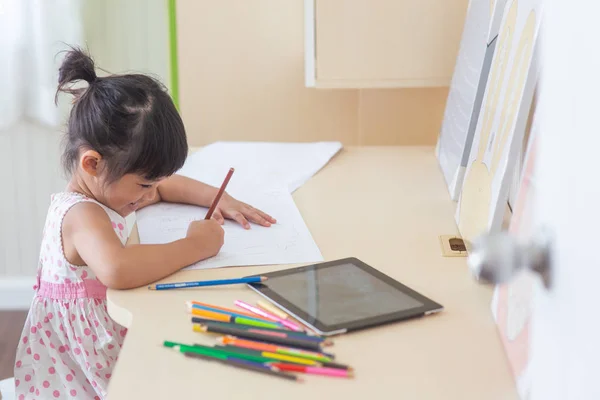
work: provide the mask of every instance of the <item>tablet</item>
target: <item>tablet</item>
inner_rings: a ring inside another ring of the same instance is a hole
[[[261,283],[248,284],[251,288],[321,335],[335,335],[393,322],[414,318],[438,312],[444,309],[441,305],[422,295],[355,258],[346,258],[339,260],[263,274],[268,280]]]

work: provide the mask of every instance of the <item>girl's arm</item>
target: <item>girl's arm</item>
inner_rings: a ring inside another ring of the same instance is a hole
[[[140,208],[163,201],[166,202],[188,204],[209,208],[218,191],[217,188],[184,176],[178,175],[174,175],[158,183],[156,195],[146,203],[140,205]],[[231,219],[236,221],[246,228],[250,228],[248,221],[267,227],[276,222],[274,218],[260,210],[237,200],[226,193],[224,193],[213,216],[216,221],[222,224],[225,218]]]
[[[161,200],[167,202],[189,204],[205,207],[210,207],[219,189],[214,187],[193,179],[179,175],[172,175],[172,176],[160,182],[158,186],[158,194]]]
[[[216,255],[222,246],[224,234],[222,227],[215,221],[195,221],[190,224],[186,238],[171,243],[158,245],[137,245],[123,246],[114,231],[110,219],[102,208],[93,203],[84,202],[76,205],[67,213],[63,221],[63,246],[66,258],[72,264],[89,266],[103,284],[113,289],[126,289],[142,286],[156,281],[200,260]]]

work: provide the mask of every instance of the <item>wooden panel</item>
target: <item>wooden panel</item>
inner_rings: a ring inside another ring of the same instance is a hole
[[[440,127],[447,89],[373,90],[361,91],[354,89],[309,89],[304,87],[303,18],[302,2],[273,0],[257,0],[250,3],[239,0],[224,0],[219,2],[180,0],[178,4],[178,26],[181,108],[191,145],[201,145],[220,140],[318,141],[323,140],[339,140],[346,145],[364,144],[410,144],[418,145],[433,144]]]
[[[360,95],[359,118],[359,144],[364,145],[434,145],[440,130],[448,92],[448,88],[411,89],[391,89],[361,90]]]
[[[178,26],[181,109],[191,145],[200,145],[219,140],[249,140],[296,141],[339,140],[347,144],[357,144],[357,91],[318,91],[304,87],[303,54],[303,3],[298,1],[264,0],[245,1],[241,0],[202,1],[182,0],[178,2]]]
[[[458,51],[468,0],[316,0],[316,53],[317,87],[384,87],[445,86],[449,85]]]
[[[25,321],[27,316],[27,311],[2,311],[0,314],[0,380],[1,380],[13,377],[13,372],[15,360],[16,350],[23,327]]]

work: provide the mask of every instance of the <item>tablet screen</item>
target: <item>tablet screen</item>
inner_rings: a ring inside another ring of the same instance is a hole
[[[346,263],[323,268],[311,268],[301,272],[289,275],[269,277],[267,285],[271,291],[284,298],[313,319],[317,320],[326,325],[336,325],[422,307],[424,304],[393,286],[351,263]]]

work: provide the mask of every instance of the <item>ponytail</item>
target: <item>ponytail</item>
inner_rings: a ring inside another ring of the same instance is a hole
[[[72,50],[68,51],[59,70],[58,88],[55,97],[55,104],[58,100],[58,94],[61,92],[72,94],[77,99],[81,96],[86,89],[82,88],[73,89],[72,85],[79,81],[85,81],[90,85],[98,79],[95,71],[95,67],[92,58],[79,48],[72,48]]]

